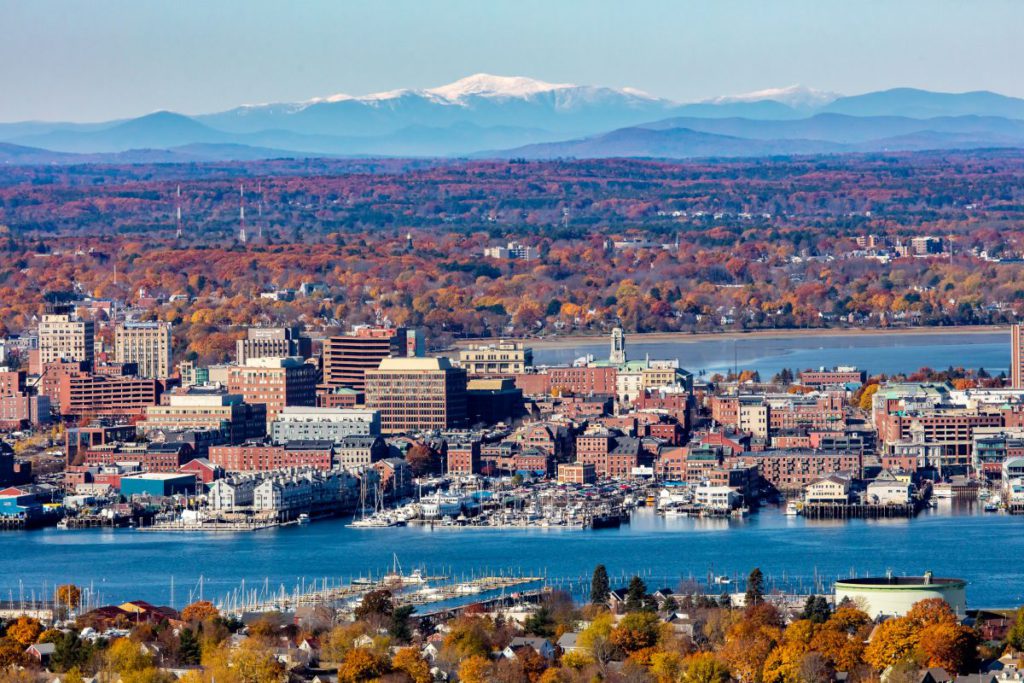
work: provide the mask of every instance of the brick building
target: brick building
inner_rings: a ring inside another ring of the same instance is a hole
[[[220,467],[229,472],[250,471],[266,471],[290,468],[314,468],[327,471],[333,467],[334,450],[332,441],[299,441],[283,445],[261,444],[249,444],[230,446],[214,446],[209,449],[209,459],[212,464]]]
[[[317,368],[298,357],[279,358],[275,357],[250,358],[244,366],[231,367],[228,372],[228,393],[241,395],[248,404],[264,404],[266,408],[266,417],[268,424],[274,421],[285,406],[305,406],[312,407],[316,405]]]

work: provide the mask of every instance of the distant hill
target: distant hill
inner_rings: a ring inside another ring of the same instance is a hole
[[[713,98],[696,103],[678,103],[633,89],[546,82],[529,78],[477,74],[436,88],[395,90],[359,96],[339,94],[299,102],[246,105],[220,112],[191,116],[163,111],[132,119],[96,123],[28,122],[0,124],[0,141],[39,151],[16,153],[8,150],[5,163],[35,158],[42,163],[68,163],[41,153],[118,154],[125,159],[151,159],[163,150],[168,159],[244,159],[286,156],[435,157],[480,156],[480,150],[502,150],[491,154],[562,155],[573,149],[585,156],[622,155],[631,149],[641,156],[748,155],[802,153],[910,146],[1018,146],[1024,138],[1024,100],[989,92],[941,93],[905,88],[847,96],[797,85]]]
[[[1010,97],[987,91],[978,91],[962,93],[941,93],[909,88],[897,88],[888,90],[840,98],[824,106],[820,111],[855,116],[900,116],[916,118],[928,118],[954,116],[993,116],[1024,120],[1024,99]]]

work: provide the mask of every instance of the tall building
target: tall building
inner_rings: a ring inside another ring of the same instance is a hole
[[[287,358],[250,358],[244,366],[231,367],[228,373],[228,387],[229,393],[242,395],[246,403],[266,405],[266,417],[268,424],[274,421],[285,406],[315,406],[316,400],[317,368],[298,356]]]
[[[377,369],[366,372],[366,408],[379,411],[382,432],[388,434],[447,429],[464,425],[467,417],[467,377],[465,369],[453,367],[447,358],[384,358]]]
[[[136,363],[138,377],[154,379],[166,379],[171,375],[172,369],[171,358],[172,354],[171,331],[171,322],[127,322],[118,324],[115,329],[115,361],[122,363]]]
[[[158,430],[165,430],[173,432],[192,430],[218,430],[230,444],[242,443],[250,439],[261,438],[267,434],[266,406],[261,404],[251,404],[244,402],[242,396],[209,391],[199,388],[171,393],[166,404],[147,407],[145,411],[146,418],[137,425],[143,433]]]
[[[620,365],[626,363],[625,335],[623,329],[616,326],[611,333],[611,342],[609,359],[609,363]]]
[[[323,344],[323,362],[324,384],[329,387],[345,387],[361,391],[365,390],[365,371],[377,369],[384,358],[419,357],[423,355],[423,337],[418,331],[404,328],[374,327],[356,327],[351,334],[328,338]]]
[[[236,360],[239,365],[244,365],[248,359],[264,357],[288,357],[299,356],[307,358],[311,355],[311,340],[307,337],[300,337],[298,327],[286,327],[260,328],[248,328],[246,339],[236,340]]]
[[[90,320],[81,320],[70,314],[45,314],[39,326],[39,363],[42,364],[64,360],[93,362],[94,357],[94,323]]]
[[[521,342],[508,342],[501,340],[497,344],[479,345],[472,345],[459,351],[459,366],[465,369],[471,375],[484,375],[488,376],[499,375],[521,374],[533,365],[533,351]]]
[[[1024,389],[1024,345],[1024,337],[1022,337],[1022,325],[1019,323],[1011,325],[1011,386],[1015,389]]]

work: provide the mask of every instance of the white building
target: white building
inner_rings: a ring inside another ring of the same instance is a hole
[[[711,486],[704,485],[696,487],[694,491],[694,502],[699,505],[711,510],[720,511],[728,511],[737,508],[742,502],[742,497],[737,491],[730,487],[726,486]]]
[[[380,435],[380,414],[377,410],[358,409],[285,406],[270,427],[274,443],[285,443],[289,441],[310,440],[329,441],[340,443],[348,436]]]
[[[868,484],[864,503],[878,505],[904,505],[910,502],[912,495],[912,485],[908,482],[899,480],[887,470],[882,470],[873,482]]]
[[[210,486],[207,493],[207,502],[210,509],[217,511],[229,511],[238,508],[248,508],[252,506],[254,501],[254,491],[258,482],[257,477],[250,476],[215,480]]]

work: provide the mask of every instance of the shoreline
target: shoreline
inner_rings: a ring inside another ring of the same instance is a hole
[[[755,338],[770,339],[816,337],[841,337],[897,335],[902,336],[935,335],[942,334],[963,336],[983,334],[1009,333],[1009,326],[987,325],[972,326],[877,328],[809,328],[769,329],[745,331],[701,332],[672,332],[626,333],[629,345],[639,345],[665,342],[686,343]],[[506,341],[523,343],[534,349],[563,349],[581,346],[608,344],[608,335],[587,335],[542,338],[500,338]],[[451,346],[455,349],[464,348],[471,344],[497,343],[499,338],[457,339]]]

